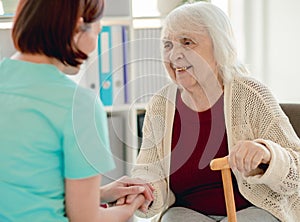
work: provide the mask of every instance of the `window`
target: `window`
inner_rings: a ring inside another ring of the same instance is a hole
[[[0,17],[12,17],[14,15],[18,2],[18,0],[0,0]]]
[[[160,14],[157,8],[157,0],[132,0],[132,16],[135,17],[155,17],[160,16]]]

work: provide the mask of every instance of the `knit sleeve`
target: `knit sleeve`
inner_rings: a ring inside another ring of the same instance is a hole
[[[299,175],[300,171],[300,144],[299,139],[296,135],[288,121],[284,118],[274,120],[270,125],[269,129],[266,133],[265,139],[256,139],[257,142],[262,143],[270,150],[271,154],[271,160],[268,168],[264,174],[260,176],[255,176],[247,178],[247,182],[252,183],[261,183],[265,184],[270,187],[273,191],[286,195],[290,195],[299,192],[300,183],[300,179]]]
[[[157,105],[162,103],[161,98],[154,98],[149,104],[147,108],[143,126],[143,138],[141,148],[137,160],[137,164],[133,168],[132,172],[132,176],[143,179],[151,183],[155,189],[154,192],[154,200],[149,209],[146,213],[139,211],[136,212],[136,215],[140,217],[149,218],[154,216],[162,212],[168,205],[168,192],[167,181],[163,166],[164,166],[164,160],[160,159],[160,155],[159,152],[162,152],[162,144],[164,132],[164,122],[163,111],[158,107],[164,107]]]
[[[281,194],[288,195],[299,191],[300,183],[300,141],[295,132],[287,117],[281,109],[278,103],[268,88],[262,84],[253,80],[254,81],[245,80],[241,85],[241,92],[245,95],[238,95],[244,98],[240,100],[244,102],[244,119],[239,119],[243,124],[244,130],[240,130],[242,139],[251,139],[264,144],[270,150],[272,158],[268,168],[263,175],[250,176],[246,178],[246,181],[251,184],[264,184],[274,191]],[[240,127],[236,127],[236,129],[241,129]]]

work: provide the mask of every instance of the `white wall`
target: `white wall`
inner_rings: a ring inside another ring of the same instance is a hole
[[[300,71],[299,67],[300,61],[300,15],[299,11],[300,7],[300,0],[287,0],[283,1],[277,0],[268,0],[266,13],[267,15],[267,20],[266,22],[267,26],[266,47],[267,51],[266,58],[266,63],[267,79],[271,88],[274,90],[279,100],[288,101],[300,102],[300,94],[298,90],[300,87]]]
[[[300,69],[298,68],[300,48],[300,0],[287,0],[283,1],[279,0],[230,0],[231,8],[230,14],[238,39],[242,61],[246,63],[252,74],[256,78],[260,80],[270,88],[279,102],[296,102],[300,103],[300,95],[297,91],[300,81]]]

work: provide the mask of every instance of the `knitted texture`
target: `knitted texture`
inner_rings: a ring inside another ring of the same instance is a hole
[[[227,134],[228,146],[229,151],[239,140],[254,140],[265,145],[270,150],[272,158],[268,168],[264,173],[252,176],[246,176],[242,175],[236,171],[234,174],[238,182],[240,192],[247,199],[255,205],[268,211],[279,219],[284,222],[296,222],[300,216],[299,171],[300,173],[300,141],[293,129],[288,119],[267,87],[255,80],[251,78],[243,76],[235,76],[232,80],[224,85],[224,111]],[[143,140],[140,153],[137,160],[137,165],[133,168],[132,176],[144,179],[152,183],[155,188],[154,195],[155,199],[147,213],[137,212],[137,216],[149,218],[158,215],[154,220],[159,220],[159,215],[165,211],[175,200],[174,195],[169,187],[170,156],[173,119],[174,117],[177,86],[173,83],[164,88],[153,97],[147,106],[145,119],[143,130]]]

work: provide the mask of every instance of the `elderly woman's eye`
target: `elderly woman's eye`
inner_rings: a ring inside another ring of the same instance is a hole
[[[195,44],[194,41],[190,40],[192,39],[185,38],[183,39],[182,40],[182,44],[185,46],[191,46]]]
[[[163,43],[164,49],[166,49],[167,50],[172,48],[172,43],[169,41],[167,41]]]

